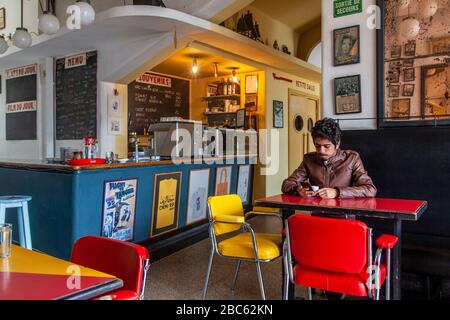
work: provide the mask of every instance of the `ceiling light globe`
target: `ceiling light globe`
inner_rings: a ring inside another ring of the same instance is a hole
[[[3,54],[8,50],[9,46],[7,42],[3,36],[0,36],[0,54]]]
[[[76,5],[80,8],[81,14],[81,24],[86,26],[90,24],[95,20],[95,16],[96,14],[94,9],[89,3],[85,2],[77,2]]]
[[[421,0],[419,3],[418,10],[418,14],[421,19],[428,19],[435,15],[438,9],[438,2],[435,0]]]
[[[420,31],[420,23],[417,19],[410,17],[409,17],[405,19],[400,23],[400,33],[404,38],[408,40],[412,40],[416,38]]]
[[[30,47],[32,43],[32,38],[30,34],[27,29],[23,28],[17,28],[15,34],[14,34],[12,39],[14,45],[22,49],[24,49]]]
[[[48,35],[52,35],[57,33],[60,29],[60,23],[57,17],[49,13],[44,13],[39,19],[39,23],[38,27],[41,32]]]

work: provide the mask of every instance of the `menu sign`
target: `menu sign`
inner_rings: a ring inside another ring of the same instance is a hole
[[[55,81],[56,93],[56,140],[75,140],[82,139],[86,137],[97,137],[97,52],[94,51],[62,58],[56,60],[56,77]]]
[[[6,140],[35,140],[37,137],[37,64],[26,66],[6,70],[6,102],[5,106],[6,120]]]
[[[129,85],[128,90],[128,97],[129,113],[128,124],[129,132],[136,132],[143,135],[151,124],[160,122],[160,117],[174,117],[189,118],[190,81],[146,72]]]

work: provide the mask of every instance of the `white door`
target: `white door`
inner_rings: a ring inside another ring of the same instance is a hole
[[[311,134],[311,130],[317,120],[318,108],[318,104],[317,100],[311,99],[303,96],[291,94],[289,98],[289,175],[302,163],[304,154],[311,152],[315,150]]]

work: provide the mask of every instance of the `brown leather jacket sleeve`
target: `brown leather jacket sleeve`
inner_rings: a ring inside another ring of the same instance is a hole
[[[307,172],[303,161],[302,163],[292,174],[292,175],[285,180],[284,181],[282,185],[282,192],[286,194],[294,195],[298,195],[297,190],[301,183],[306,181],[308,178]]]
[[[356,160],[354,166],[352,174],[352,186],[348,187],[338,187],[339,193],[339,198],[367,197],[375,197],[377,193],[377,189],[374,184],[372,180],[365,169],[361,159],[359,155],[358,155]]]

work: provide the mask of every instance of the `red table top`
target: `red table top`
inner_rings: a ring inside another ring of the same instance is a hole
[[[76,265],[68,261],[62,260],[34,251],[29,250],[13,245],[10,258],[0,258],[0,300],[44,300],[67,299],[87,299],[95,297],[119,288],[123,286],[122,281],[113,276],[91,269]]]
[[[304,198],[298,196],[282,195],[278,195],[256,200],[255,205],[260,206],[265,206],[284,207],[296,210],[309,209],[325,209],[330,212],[335,209],[339,211],[348,210],[350,214],[356,212],[386,214],[394,215],[396,214],[401,215],[404,219],[417,220],[427,207],[427,202],[420,200],[389,199],[375,198],[360,198],[338,199]]]

